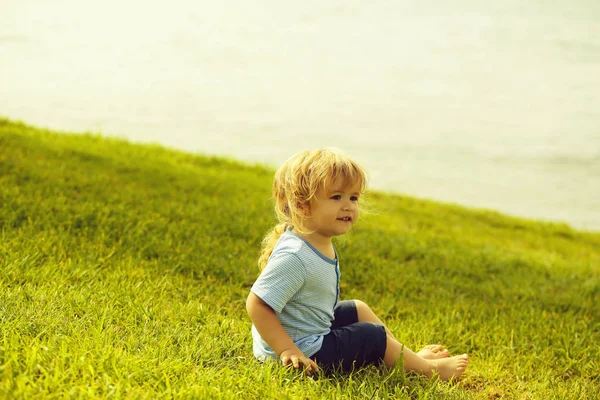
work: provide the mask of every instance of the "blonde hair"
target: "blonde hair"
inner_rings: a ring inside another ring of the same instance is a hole
[[[319,190],[330,188],[334,181],[340,178],[352,184],[359,184],[361,193],[365,192],[367,181],[366,173],[362,167],[339,150],[330,148],[301,151],[290,158],[275,172],[273,187],[273,195],[275,202],[275,211],[278,223],[263,239],[258,263],[261,270],[265,267],[274,248],[281,235],[290,227],[301,233],[306,233],[303,229],[303,223],[306,217],[303,210],[307,209]]]

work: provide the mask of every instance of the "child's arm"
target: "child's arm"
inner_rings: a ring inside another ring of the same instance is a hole
[[[312,360],[306,357],[297,347],[284,329],[275,312],[261,299],[251,291],[246,302],[246,308],[251,320],[261,336],[280,358],[281,362],[285,366],[292,364],[295,368],[299,368],[300,364],[304,365],[307,369],[307,373],[318,370],[317,364]]]

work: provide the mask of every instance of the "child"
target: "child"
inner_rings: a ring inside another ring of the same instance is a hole
[[[369,364],[382,364],[391,369],[402,356],[405,371],[414,371],[430,377],[436,372],[444,380],[459,378],[468,365],[468,358],[466,354],[449,358],[447,350],[438,345],[430,345],[416,353],[403,346],[365,303],[358,300],[338,301],[340,271],[338,257],[331,238],[348,233],[359,216],[359,200],[366,187],[365,173],[359,165],[339,151],[326,149],[299,152],[291,158],[275,173],[273,189],[275,208],[279,223],[265,238],[259,262],[262,271],[252,288],[245,305],[252,321],[253,351],[258,359],[279,359],[283,365],[298,368],[302,365],[308,374],[318,371],[320,365],[326,372],[340,366],[345,372]]]

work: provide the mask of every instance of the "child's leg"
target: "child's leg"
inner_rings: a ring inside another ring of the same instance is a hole
[[[466,369],[468,364],[468,356],[465,354],[458,356],[438,359],[436,360],[428,360],[421,357],[408,348],[404,346],[396,340],[388,336],[387,339],[387,346],[384,361],[385,366],[391,369],[395,365],[398,359],[403,356],[403,362],[405,371],[409,371],[421,373],[428,377],[432,376],[434,372],[438,372],[441,379],[448,380],[455,378],[459,378]]]
[[[405,370],[419,372],[431,378],[434,371],[437,371],[442,379],[447,380],[454,378],[458,378],[466,368],[468,363],[468,358],[466,354],[458,356],[447,358],[447,351],[442,358],[427,359],[416,353],[399,343],[386,326],[387,342],[384,363],[388,368],[392,368],[396,363],[399,358],[403,356]],[[359,321],[370,322],[376,323],[385,326],[381,321],[365,303],[355,299]],[[422,353],[427,347],[419,353]]]
[[[362,322],[373,322],[384,326],[388,335],[395,340],[397,340],[393,334],[381,320],[376,315],[367,304],[359,300],[354,300],[357,310],[358,316],[358,320]],[[440,345],[427,345],[416,354],[423,358],[428,359],[437,359],[449,357],[449,352]]]

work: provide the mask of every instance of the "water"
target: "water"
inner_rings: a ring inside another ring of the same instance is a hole
[[[365,165],[371,173],[371,187],[477,207],[494,209],[513,215],[564,222],[581,229],[600,231],[600,1],[576,0],[563,4],[543,0],[488,2],[462,0],[395,1],[227,1],[215,2],[184,0],[154,2],[127,0],[82,1],[4,0],[0,5],[0,115],[40,126],[73,131],[94,131],[196,152],[218,154],[277,166],[293,153],[306,147],[333,146],[343,149]]]

